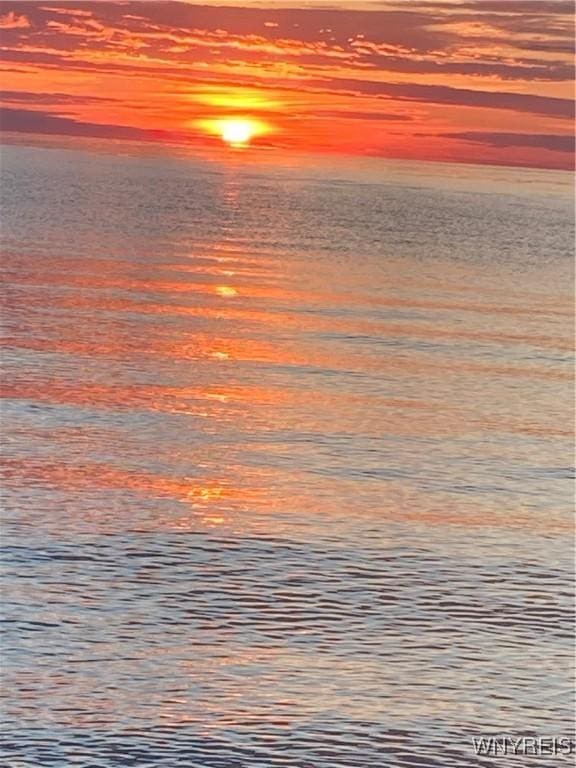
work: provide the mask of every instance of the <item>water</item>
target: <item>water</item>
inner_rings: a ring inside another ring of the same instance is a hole
[[[572,709],[571,362],[571,203],[567,176],[540,171],[330,161],[276,166],[234,156],[234,161],[8,146],[2,151],[5,306],[4,468],[4,765],[166,768],[443,768],[494,765],[493,759],[474,756],[471,738],[483,734],[571,736]],[[498,766],[550,765],[550,758],[500,756]]]

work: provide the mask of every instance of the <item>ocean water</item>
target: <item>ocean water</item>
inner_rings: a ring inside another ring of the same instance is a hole
[[[179,156],[6,146],[1,153],[4,308],[3,640],[2,766],[113,768],[458,768],[551,764],[550,757],[476,757],[471,738],[486,735],[565,737],[573,734],[572,362],[572,205],[569,176],[541,171],[365,161],[305,160],[278,166],[238,153],[219,161]],[[552,764],[570,764],[562,754]]]

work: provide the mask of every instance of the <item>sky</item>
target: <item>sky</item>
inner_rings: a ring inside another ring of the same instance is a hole
[[[567,169],[573,168],[574,71],[573,66],[574,5],[570,0],[243,0],[204,4],[191,1],[47,2],[2,2],[0,6],[1,127],[4,132],[182,144],[203,151],[222,146],[223,138],[237,151],[249,143],[263,152],[292,151]]]

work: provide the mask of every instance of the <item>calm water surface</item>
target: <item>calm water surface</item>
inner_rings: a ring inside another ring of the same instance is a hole
[[[218,163],[186,158],[121,156],[84,151],[7,146],[3,151],[2,228],[5,297],[4,512],[3,765],[170,768],[468,768],[497,762],[474,756],[471,738],[482,734],[570,736],[572,716],[571,348],[571,203],[567,176],[539,171],[369,163],[275,168],[242,161]],[[551,765],[550,758],[499,757],[498,766]]]

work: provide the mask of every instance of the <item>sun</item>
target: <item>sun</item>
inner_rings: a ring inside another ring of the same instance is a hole
[[[267,122],[258,118],[246,116],[231,116],[225,117],[196,120],[194,124],[207,134],[217,137],[229,146],[236,149],[248,147],[254,139],[275,132],[274,127]]]
[[[223,119],[220,125],[220,133],[222,140],[233,146],[240,146],[248,144],[258,131],[254,123],[247,119]]]

